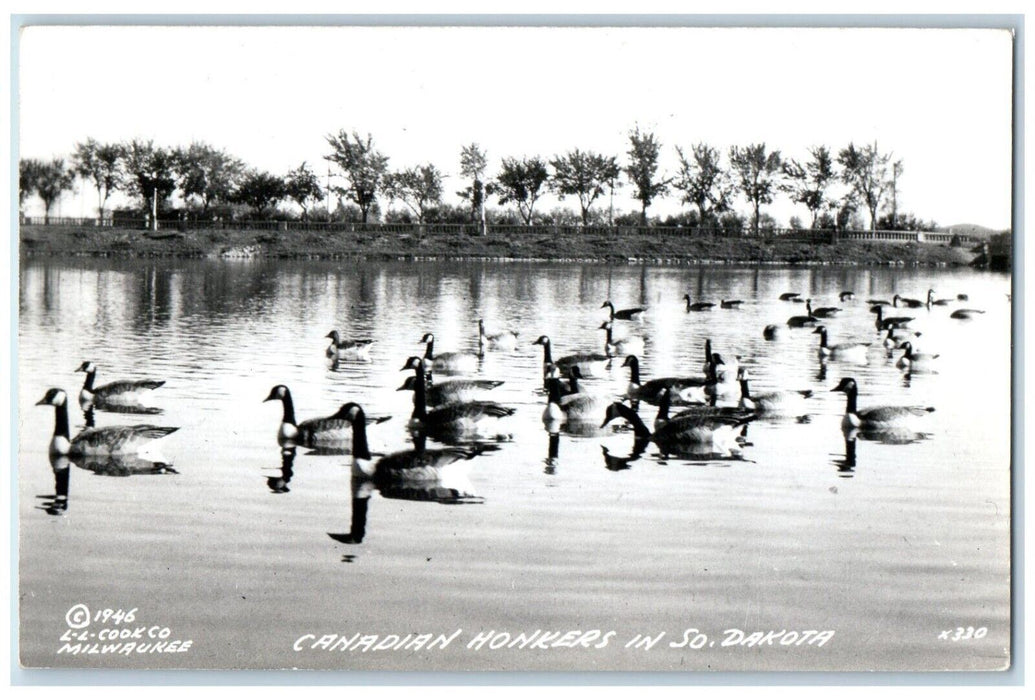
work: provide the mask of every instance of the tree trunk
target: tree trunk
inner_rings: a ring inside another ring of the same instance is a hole
[[[759,232],[759,227],[760,209],[759,202],[756,198],[754,205],[753,230],[754,234],[757,236]]]
[[[641,226],[647,226],[647,217],[646,212],[647,206],[646,202],[641,200],[642,207],[641,210]]]

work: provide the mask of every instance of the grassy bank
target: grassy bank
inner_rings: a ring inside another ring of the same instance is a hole
[[[933,243],[850,241],[828,244],[748,238],[698,238],[687,236],[568,234],[547,235],[539,234],[473,236],[458,234],[438,234],[422,238],[406,234],[392,235],[342,232],[233,230],[160,231],[156,233],[134,229],[83,227],[23,226],[19,234],[22,253],[34,256],[191,257],[228,258],[265,257],[276,258],[328,258],[367,257],[380,259],[445,258],[601,261],[614,263],[643,261],[679,264],[706,262],[772,264],[826,264],[951,266],[968,264],[974,256],[968,250]]]

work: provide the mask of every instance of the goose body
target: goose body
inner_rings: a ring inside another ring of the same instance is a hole
[[[706,376],[666,377],[652,379],[641,383],[639,361],[637,355],[628,355],[623,363],[623,367],[630,367],[630,379],[627,389],[626,394],[630,399],[641,400],[654,405],[660,405],[663,390],[669,390],[673,397],[669,399],[681,404],[690,403],[705,403],[707,399],[705,392],[705,387],[709,381]]]
[[[93,362],[87,361],[82,363],[76,371],[86,373],[85,380],[79,395],[80,406],[84,409],[94,406],[102,408],[106,406],[138,406],[143,392],[151,391],[165,384],[165,380],[130,380],[118,381],[95,387],[94,382],[96,376],[97,368]]]
[[[800,293],[792,292],[788,292],[780,295],[779,299],[783,301],[800,301]]]
[[[855,296],[854,292],[850,291],[842,291],[839,295],[839,300],[842,302],[849,300],[854,300]]]
[[[804,316],[800,315],[796,315],[788,318],[786,325],[789,327],[794,328],[812,327],[819,323],[819,319],[817,317],[810,315]]]
[[[891,302],[886,300],[878,299],[867,299],[865,302],[871,306],[891,306]]]
[[[691,312],[710,311],[716,304],[709,302],[700,302],[692,303],[690,295],[686,294],[684,298],[686,305],[686,311]]]
[[[352,360],[370,360],[370,350],[373,340],[371,339],[362,339],[342,340],[337,330],[333,330],[324,337],[332,339],[326,351],[327,356],[332,358]]]
[[[777,417],[782,416],[800,416],[806,414],[808,409],[806,400],[812,397],[812,390],[779,390],[757,394],[751,393],[749,386],[749,373],[743,368],[738,375],[741,392],[739,404],[740,408],[754,411],[759,414]]]
[[[546,426],[569,424],[588,424],[594,428],[603,418],[609,401],[599,396],[582,392],[572,393],[565,396],[560,395],[559,383],[557,379],[551,379],[548,389],[547,406],[543,415],[543,421]]]
[[[462,403],[476,400],[483,394],[502,385],[505,382],[498,380],[476,379],[452,379],[441,382],[433,383],[426,387],[426,401],[428,406],[440,406],[453,403]],[[406,378],[403,384],[398,390],[415,390],[416,384],[416,376],[411,376]]]
[[[885,318],[883,314],[883,306],[877,306],[875,311],[877,318],[875,324],[878,331],[888,330],[890,328],[896,328],[906,326],[915,319],[912,317],[901,317],[901,316]]]
[[[673,420],[680,420],[691,417],[699,417],[703,418],[712,416],[725,417],[735,417],[750,420],[756,416],[756,412],[752,409],[746,409],[742,407],[703,405],[695,405],[682,409],[674,415],[670,415],[672,392],[668,387],[661,391],[657,414],[654,423],[655,431],[660,430],[662,426]]]
[[[609,308],[610,312],[609,316],[611,320],[637,320],[641,318],[646,309],[642,308],[631,308],[616,310],[612,302],[609,300],[603,303],[601,308]]]
[[[433,333],[425,333],[420,342],[427,344],[424,358],[432,371],[444,374],[475,374],[478,370],[480,359],[476,354],[457,352],[434,353],[434,343],[435,339]]]
[[[926,305],[929,307],[933,305],[938,306],[945,306],[951,304],[954,300],[946,298],[938,299],[934,299],[934,293],[933,289],[929,289],[928,292]]]
[[[950,317],[954,319],[969,320],[975,317],[976,315],[986,313],[982,310],[972,309],[960,309],[951,313]]]
[[[135,455],[155,441],[177,431],[177,427],[146,425],[118,426],[101,428],[87,428],[74,437],[70,437],[67,401],[67,394],[61,389],[51,388],[36,405],[52,405],[55,409],[55,428],[49,446],[49,452],[52,457],[101,456]]]
[[[924,302],[916,299],[902,297],[897,294],[893,296],[893,306],[898,307],[900,301],[905,307],[912,308],[919,308],[924,306]]]
[[[897,349],[901,347],[904,342],[910,341],[922,335],[921,332],[912,330],[907,328],[888,328],[886,337],[883,342],[884,347],[889,350]]]
[[[902,342],[901,348],[904,352],[896,364],[900,369],[907,369],[913,372],[924,372],[930,370],[935,361],[941,355],[937,354],[922,353],[914,352],[912,344],[908,340]]]
[[[544,364],[544,372],[552,362],[562,374],[567,374],[571,367],[577,365],[584,376],[589,377],[599,377],[606,374],[611,359],[607,354],[588,352],[576,353],[553,360],[551,343],[548,336],[542,335],[532,344],[543,346]]]
[[[829,318],[837,315],[842,309],[835,307],[821,307],[813,309],[811,305],[811,299],[806,299],[806,308],[809,316],[819,318]]]
[[[862,363],[867,362],[867,352],[872,343],[844,343],[833,345],[828,345],[828,334],[825,326],[819,326],[812,333],[820,335],[820,343],[818,351],[820,356],[834,360]]]
[[[778,339],[779,335],[779,325],[771,324],[766,326],[763,330],[763,338],[768,341],[773,341]]]
[[[857,407],[858,387],[853,378],[844,378],[832,391],[845,393],[847,397],[846,410],[841,424],[844,431],[878,432],[902,430],[912,430],[919,424],[919,419],[935,409],[926,407],[888,406],[880,406],[863,409]]]
[[[599,328],[606,331],[605,344],[605,353],[610,356],[621,356],[633,354],[641,354],[644,352],[645,342],[641,336],[628,336],[621,338],[614,338],[613,333],[613,324],[610,322],[605,322]]]
[[[352,434],[350,426],[341,410],[329,416],[310,419],[297,423],[291,392],[286,385],[275,385],[263,402],[281,400],[283,410],[282,419],[278,429],[277,438],[279,444],[316,448],[346,449],[350,445]],[[383,418],[376,421],[381,423],[388,418]]]
[[[741,300],[720,300],[720,307],[724,309],[735,309],[740,307],[744,302]]]
[[[411,415],[410,427],[443,442],[455,442],[473,440],[505,440],[510,438],[509,434],[499,433],[498,419],[512,416],[516,410],[494,402],[484,401],[474,401],[447,404],[432,410],[428,409],[426,398],[426,381],[424,365],[420,358],[411,357],[401,370],[414,369],[414,386],[413,411]]]
[[[486,333],[483,320],[479,319],[478,323],[479,327],[479,345],[480,349],[488,348],[490,350],[512,351],[516,349],[518,340],[518,333],[511,330],[507,330],[494,333]]]
[[[648,439],[656,444],[663,452],[676,454],[695,445],[717,445],[721,446],[733,444],[745,424],[750,421],[750,417],[709,413],[693,414],[668,420],[652,433],[633,409],[621,403],[615,402],[608,406],[602,427],[614,419],[621,418],[632,424],[637,439]]]

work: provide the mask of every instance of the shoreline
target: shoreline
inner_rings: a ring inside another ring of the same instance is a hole
[[[20,255],[27,257],[168,258],[241,260],[250,259],[331,260],[472,261],[507,263],[648,264],[668,266],[725,265],[967,267],[975,256],[968,248],[929,243],[870,241],[841,241],[835,244],[742,237],[721,238],[651,235],[608,236],[596,234],[528,235],[519,236],[446,234],[418,237],[407,235],[389,236],[347,232],[281,232],[252,229],[205,229],[182,232],[151,232],[138,229],[48,226],[23,226],[19,231]]]

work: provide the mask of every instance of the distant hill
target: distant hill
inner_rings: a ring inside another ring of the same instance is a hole
[[[974,224],[963,223],[949,226],[941,227],[944,231],[962,235],[966,235],[983,240],[987,240],[1001,231]]]

